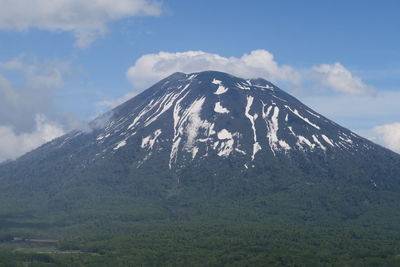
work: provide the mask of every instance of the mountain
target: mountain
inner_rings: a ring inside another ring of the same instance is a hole
[[[134,258],[134,264],[163,265],[169,259],[170,265],[185,266],[207,259],[209,264],[221,266],[221,256],[230,264],[247,264],[264,263],[267,258],[282,265],[289,264],[297,256],[312,265],[318,262],[349,264],[349,257],[365,259],[365,251],[379,255],[380,259],[390,251],[392,261],[397,254],[400,211],[400,155],[371,142],[319,114],[273,84],[263,79],[242,79],[222,72],[207,71],[193,74],[176,73],[166,78],[119,106],[95,119],[86,128],[73,131],[50,142],[13,161],[0,165],[0,242],[3,236],[27,236],[33,238],[79,238],[63,243],[61,247],[89,252],[108,251],[110,260],[118,254],[122,266]],[[327,258],[319,253],[320,246],[333,255]],[[183,253],[194,261],[181,261]],[[273,249],[265,250],[269,243]],[[361,264],[358,260],[349,265]]]
[[[92,122],[93,132],[87,133],[81,131],[75,132],[54,141],[46,147],[46,150],[62,149],[80,140],[85,140],[85,146],[81,151],[96,151],[95,155],[90,155],[90,160],[95,160],[105,155],[123,153],[129,150],[137,160],[131,162],[138,169],[155,154],[168,153],[168,169],[184,168],[189,162],[205,160],[212,155],[221,158],[239,157],[244,168],[253,167],[255,159],[266,154],[291,156],[291,154],[299,152],[306,155],[312,152],[324,157],[338,153],[353,154],[382,149],[344,128],[318,114],[272,84],[262,79],[246,80],[234,77],[227,74],[215,72],[203,72],[194,74],[176,73],[147,90],[141,94]]]
[[[343,191],[349,190],[350,184],[368,192],[398,189],[400,156],[367,140],[329,120],[266,80],[260,79],[243,79],[221,72],[207,71],[193,74],[176,73],[164,79],[135,97],[92,121],[87,129],[76,130],[52,141],[16,160],[0,168],[0,180],[9,192],[19,191],[26,197],[50,199],[77,186],[92,195],[90,184],[108,191],[107,185],[130,185],[137,195],[156,194],[163,197],[182,194],[186,189],[196,187],[195,191],[209,192],[217,190],[234,194],[243,191],[240,184],[253,176],[264,177],[264,182],[269,181],[272,187],[284,188],[290,183],[312,185],[324,183],[343,184]],[[254,184],[256,190],[262,192],[262,186]],[[83,184],[89,185],[85,190]]]
[[[367,140],[329,120],[266,80],[260,79],[243,79],[221,72],[208,71],[192,74],[176,73],[164,79],[135,97],[92,121],[86,129],[76,130],[52,141],[10,163],[4,164],[0,169],[1,190],[12,195],[3,194],[4,203],[16,203],[8,207],[24,209],[35,203],[42,207],[72,209],[82,205],[97,205],[101,202],[115,202],[117,198],[137,196],[169,200],[181,197],[227,196],[232,197],[265,196],[269,192],[274,192],[269,197],[282,193],[296,192],[290,197],[297,206],[295,195],[299,193],[307,195],[311,192],[317,194],[308,196],[313,205],[323,205],[347,216],[356,217],[368,210],[371,200],[381,194],[386,198],[399,190],[399,176],[400,156]],[[329,204],[331,198],[353,204],[344,209]],[[112,189],[119,194],[113,195]],[[99,196],[106,196],[102,201]]]

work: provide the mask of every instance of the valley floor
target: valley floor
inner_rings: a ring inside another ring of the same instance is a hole
[[[396,231],[372,229],[359,227],[336,228],[332,227],[320,227],[278,226],[246,222],[222,222],[198,221],[196,222],[166,222],[155,224],[132,223],[130,230],[126,233],[109,233],[98,235],[84,235],[73,238],[64,238],[56,244],[47,244],[20,242],[9,241],[4,235],[0,248],[0,266],[400,266],[400,233]]]

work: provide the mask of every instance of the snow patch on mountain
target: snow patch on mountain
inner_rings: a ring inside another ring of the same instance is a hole
[[[199,128],[202,127],[204,122],[202,121],[200,116],[202,107],[203,103],[204,105],[205,97],[202,97],[201,99],[195,100],[186,112],[188,112],[189,116],[189,122],[186,129],[187,131],[187,147],[191,147],[196,137],[197,137]]]
[[[250,110],[253,103],[254,97],[252,96],[247,96],[247,102],[245,110],[245,116],[249,119],[251,123],[251,127],[253,132],[253,137],[254,141],[253,146],[252,160],[254,160],[255,156],[258,151],[262,149],[260,145],[257,140],[257,136],[255,122],[258,116],[256,115],[258,114],[250,115]]]
[[[301,119],[303,120],[310,125],[315,128],[319,130],[320,130],[320,127],[317,125],[311,122],[310,121],[308,118],[304,117],[303,116],[299,114],[298,110],[296,109],[293,110],[293,109],[286,105],[285,106],[286,108],[290,110],[290,111]]]
[[[272,90],[274,88],[272,86],[268,85],[263,85],[265,86],[259,85],[252,85],[259,88],[268,89]]]
[[[224,129],[217,133],[218,140],[219,139],[220,140],[215,147],[216,150],[220,150],[218,152],[218,156],[225,156],[225,157],[229,156],[232,151],[233,151],[234,141],[232,133],[225,129]]]
[[[326,151],[326,147],[320,142],[316,135],[312,135],[313,141],[318,144],[321,148],[322,149],[325,151]]]
[[[125,146],[127,144],[126,140],[123,140],[121,141],[112,149],[116,150],[120,149],[120,148]]]
[[[298,140],[297,145],[302,149],[303,149],[305,148],[301,145],[303,144],[307,145],[309,148],[313,149],[315,146],[315,144],[311,143],[308,139],[303,136],[298,136]]]
[[[153,134],[142,139],[141,148],[147,148],[152,149],[157,139],[160,135],[162,133],[161,129],[157,129]]]
[[[223,114],[229,113],[229,110],[226,108],[222,106],[220,102],[216,102],[214,109],[215,112]]]
[[[222,81],[214,79],[213,79],[212,83],[218,85],[218,87],[216,91],[215,90],[214,94],[219,95],[223,94],[228,91],[228,88],[224,86],[223,87]]]
[[[220,133],[219,131],[217,135],[218,139],[223,140],[228,139],[232,139],[232,135],[228,130],[224,129],[220,131]]]
[[[237,83],[235,84],[237,88],[244,90],[250,90],[251,88],[245,84],[243,83]]]
[[[278,136],[279,124],[278,120],[279,112],[279,108],[280,107],[269,105],[266,111],[265,109],[267,105],[263,101],[262,103],[263,107],[262,108],[262,116],[266,124],[267,130],[266,137],[268,141],[270,148],[275,155],[275,151],[279,151],[280,149],[281,148],[285,150],[289,150],[292,148],[291,147],[287,142],[283,140],[279,140]],[[269,116],[272,110],[273,110],[272,117]]]
[[[326,142],[333,147],[335,146],[331,139],[330,139],[325,135],[323,134],[321,135],[322,137],[325,141]]]

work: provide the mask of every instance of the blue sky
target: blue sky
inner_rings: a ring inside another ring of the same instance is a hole
[[[0,0],[0,106],[0,134],[6,142],[0,142],[0,160],[13,158],[46,141],[79,125],[140,91],[170,71],[190,72],[210,68],[227,71],[240,76],[260,76],[268,79],[334,121],[396,151],[400,151],[400,85],[400,1],[320,1],[306,0],[302,1],[218,0],[189,1],[179,0],[150,1],[142,0],[86,0],[59,0],[57,4],[43,0]],[[187,51],[203,51],[192,55]],[[156,67],[163,62],[163,68]],[[162,50],[169,54],[159,54]]]

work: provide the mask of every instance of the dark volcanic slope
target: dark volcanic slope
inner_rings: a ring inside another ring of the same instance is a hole
[[[289,155],[296,150],[306,153],[363,153],[375,147],[372,143],[341,127],[313,111],[272,84],[262,79],[246,80],[217,72],[204,72],[187,75],[178,72],[162,81],[140,95],[132,99],[114,110],[111,119],[102,131],[96,131],[96,138],[89,142],[98,148],[97,158],[108,153],[117,153],[129,146],[139,143],[143,159],[137,162],[138,167],[145,161],[150,159],[152,155],[162,150],[169,153],[168,168],[185,165],[186,162],[205,158],[212,153],[222,158],[242,156],[245,168],[252,166],[251,162],[264,150],[268,153]],[[64,139],[57,142],[64,143]]]
[[[0,168],[0,188],[5,192],[3,199],[38,199],[51,200],[52,205],[61,199],[67,203],[75,198],[91,198],[91,203],[101,203],[97,196],[106,195],[111,199],[122,196],[157,195],[160,199],[187,193],[210,194],[227,193],[231,196],[265,194],[285,192],[296,201],[294,192],[304,195],[315,191],[322,196],[326,193],[335,199],[355,198],[353,205],[359,205],[374,198],[379,199],[390,192],[399,192],[400,156],[369,141],[338,125],[309,108],[271,83],[262,79],[247,80],[219,72],[208,71],[194,74],[176,73],[159,82],[147,90],[90,123],[92,130],[72,132],[55,140]],[[322,202],[310,195],[309,201]]]
[[[223,73],[211,71],[191,74],[176,73],[158,83],[144,92],[92,122],[94,132],[75,131],[48,144],[41,150],[61,150],[72,145],[79,139],[85,140],[83,147],[75,149],[83,151],[91,151],[90,160],[95,160],[109,154],[121,153],[134,147],[137,149],[134,156],[142,159],[134,163],[138,167],[160,151],[168,153],[168,168],[172,169],[184,165],[189,161],[204,159],[209,155],[218,155],[221,159],[236,156],[243,158],[243,168],[251,166],[253,161],[264,152],[268,153],[289,155],[294,152],[313,153],[328,155],[336,153],[361,154],[383,149],[320,115],[269,82],[261,79],[253,80],[245,80]]]

